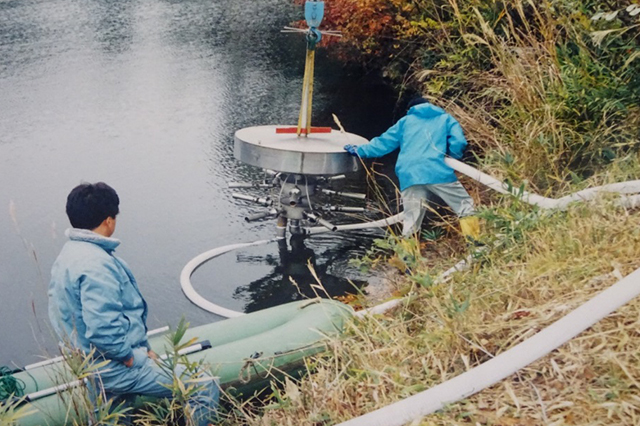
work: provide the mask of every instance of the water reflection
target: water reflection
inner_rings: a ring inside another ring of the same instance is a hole
[[[290,237],[289,245],[286,239],[278,240],[278,256],[269,255],[261,256],[241,255],[236,258],[240,268],[245,263],[257,263],[271,265],[274,269],[265,276],[237,288],[234,293],[234,298],[246,300],[245,312],[252,312],[296,300],[319,297],[332,298],[349,294],[355,294],[366,285],[366,281],[362,279],[348,279],[343,275],[331,274],[331,268],[335,269],[337,263],[345,263],[345,253],[357,247],[333,247],[323,253],[321,264],[317,260],[315,251],[306,245],[304,236],[296,235]]]
[[[302,8],[290,0],[249,1],[243,0],[0,0],[0,253],[0,287],[3,291],[3,307],[0,311],[0,364],[35,362],[45,350],[56,352],[56,345],[48,327],[46,290],[51,266],[65,240],[63,233],[68,224],[63,205],[69,190],[82,181],[106,181],[119,192],[122,212],[116,236],[123,241],[117,252],[130,263],[150,306],[149,326],[153,328],[187,317],[193,326],[220,319],[192,305],[181,293],[178,277],[183,266],[198,253],[233,242],[248,242],[273,236],[273,221],[245,224],[246,209],[231,198],[226,182],[258,180],[261,170],[237,162],[233,156],[233,132],[243,127],[264,124],[291,124],[297,121],[304,61],[304,38],[278,32],[282,26],[302,17]],[[320,54],[316,66],[314,124],[331,125],[331,113],[337,112],[348,131],[374,136],[392,123],[390,117],[383,118],[395,100],[361,74],[352,73]],[[296,297],[295,290],[284,277],[286,267],[302,263],[290,246],[276,254],[274,245],[272,258],[256,258],[255,262],[270,262],[261,267],[226,256],[200,284],[214,287],[206,297],[222,301],[231,309],[254,309],[281,300],[268,295],[268,282]],[[338,234],[304,242],[303,257],[312,249],[321,282],[341,293],[331,281],[336,277],[353,277],[360,286],[365,279],[350,271],[345,259],[369,243]],[[7,206],[14,205],[16,226]],[[294,273],[300,282],[314,282]],[[352,286],[343,280],[344,292]]]

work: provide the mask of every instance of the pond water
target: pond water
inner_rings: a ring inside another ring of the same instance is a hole
[[[303,72],[304,43],[301,35],[279,33],[280,28],[302,17],[302,9],[290,0],[247,1],[243,0],[7,0],[0,2],[0,302],[0,364],[24,365],[56,350],[48,320],[46,294],[50,267],[65,241],[64,230],[69,226],[64,210],[67,193],[80,182],[104,181],[114,187],[122,199],[115,237],[123,241],[117,252],[130,264],[150,305],[150,328],[175,323],[184,315],[193,326],[221,319],[192,305],[182,294],[178,280],[182,267],[197,254],[222,245],[268,238],[274,235],[274,220],[247,224],[243,219],[253,207],[232,198],[226,182],[258,179],[262,172],[233,158],[233,132],[243,127],[266,124],[296,124]],[[230,309],[253,311],[301,297],[287,277],[308,280],[307,259],[311,259],[326,287],[337,293],[348,291],[351,281],[362,286],[367,280],[347,262],[371,245],[372,232],[353,234],[333,235],[233,252],[207,263],[194,274],[194,286],[206,297]],[[395,98],[385,86],[366,76],[350,74],[342,65],[326,57],[322,48],[317,56],[313,124],[329,126],[334,112],[348,131],[372,138],[390,125]]]

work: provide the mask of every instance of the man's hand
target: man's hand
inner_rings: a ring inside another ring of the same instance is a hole
[[[132,357],[122,363],[128,368],[132,368],[134,362],[134,358],[132,355]]]
[[[356,145],[349,144],[344,146],[344,150],[348,152],[349,154],[353,156],[357,156],[357,150],[358,146]]]
[[[149,349],[148,354],[149,358],[153,360],[157,360],[159,358],[157,354],[154,351],[150,350]]]

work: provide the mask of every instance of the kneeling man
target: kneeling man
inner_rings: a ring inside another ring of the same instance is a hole
[[[114,252],[120,241],[112,237],[116,227],[116,217],[119,212],[119,198],[115,190],[106,184],[101,182],[94,184],[82,184],[73,189],[67,199],[66,212],[72,226],[66,233],[68,239],[52,268],[49,289],[49,317],[58,337],[65,343],[88,354],[93,351],[95,360],[109,362],[99,370],[99,382],[107,397],[120,397],[126,400],[136,395],[159,397],[171,397],[172,378],[168,377],[154,360],[158,357],[150,348],[147,338],[147,304],[129,267]],[[219,388],[213,379],[206,382],[189,403],[194,419],[198,425],[207,425],[218,404]]]

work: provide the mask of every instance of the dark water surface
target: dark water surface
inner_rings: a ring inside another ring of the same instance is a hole
[[[249,125],[296,123],[303,68],[304,46],[301,35],[281,34],[279,28],[301,17],[302,11],[289,0],[184,0],[2,0],[0,10],[0,364],[33,362],[55,347],[47,319],[46,296],[50,267],[65,240],[64,231],[69,225],[63,208],[69,190],[81,182],[106,181],[118,191],[122,204],[115,236],[123,241],[117,252],[129,262],[149,303],[151,328],[175,322],[184,314],[193,326],[221,319],[192,305],[182,294],[177,280],[182,267],[195,255],[221,245],[272,237],[274,221],[246,224],[247,206],[231,198],[226,182],[257,178],[261,171],[237,162],[233,156],[233,132]],[[299,267],[311,257],[325,284],[339,292],[348,287],[347,278],[362,283],[367,279],[348,265],[347,258],[362,253],[371,240],[370,233],[326,236],[296,243],[297,250],[275,244],[228,254],[203,266],[194,276],[194,284],[203,295],[231,309],[253,311],[300,297],[284,275],[304,276]],[[387,90],[350,75],[339,65],[319,53],[314,104],[315,124],[328,125],[330,114],[335,112],[348,130],[370,138],[390,124],[393,100]]]

